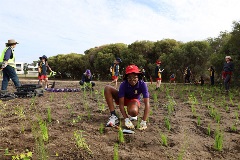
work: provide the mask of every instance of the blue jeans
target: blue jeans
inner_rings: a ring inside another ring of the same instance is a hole
[[[15,68],[14,68],[11,66],[7,65],[2,71],[3,73],[3,77],[1,90],[7,90],[8,83],[10,79],[11,79],[16,87],[19,87],[20,85],[20,83],[18,77],[16,73]]]

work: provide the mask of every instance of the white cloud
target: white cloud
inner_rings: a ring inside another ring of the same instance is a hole
[[[138,0],[121,0],[117,1],[109,0],[100,0],[96,1],[92,0],[21,0],[17,1],[13,0],[1,0],[0,5],[3,6],[0,11],[0,36],[0,43],[4,49],[4,44],[8,39],[13,38],[20,42],[16,49],[16,57],[18,61],[30,62],[37,59],[40,56],[44,54],[51,56],[63,53],[69,53],[71,52],[82,53],[89,48],[105,44],[121,42],[129,44],[137,40],[147,40],[156,41],[165,38],[172,38],[181,41],[203,40],[209,37],[217,37],[220,31],[231,30],[233,20],[239,20],[239,15],[240,1],[236,0]]]

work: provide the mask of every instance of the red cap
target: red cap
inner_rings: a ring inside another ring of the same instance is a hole
[[[162,61],[158,60],[157,59],[156,64],[161,64],[161,62]]]
[[[128,66],[127,66],[126,70],[126,74],[135,73],[140,74],[138,73],[142,73],[138,70],[140,69],[135,65],[130,65]]]

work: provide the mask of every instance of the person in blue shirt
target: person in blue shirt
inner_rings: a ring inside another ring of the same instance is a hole
[[[145,106],[144,110],[144,114],[142,120],[140,124],[140,130],[143,130],[147,128],[146,120],[147,120],[149,113],[150,106],[149,101],[149,94],[147,85],[142,79],[142,74],[139,70],[139,68],[135,65],[129,65],[126,69],[124,80],[120,85],[119,90],[109,85],[105,86],[104,92],[105,98],[109,108],[111,114],[106,126],[114,126],[118,124],[119,123],[119,119],[116,114],[114,105],[113,100],[118,105],[119,105],[120,110],[125,120],[125,125],[126,127],[131,129],[135,128],[132,122],[130,121],[134,120],[137,120],[138,112],[139,114],[140,102],[140,96],[142,93],[143,97],[143,101]],[[127,106],[127,114],[126,112],[123,106]]]
[[[89,87],[92,87],[91,89],[94,90],[93,89],[94,85],[95,87],[95,83],[93,82],[92,81],[92,75],[90,70],[88,69],[84,72],[86,73],[83,73],[81,81],[78,83],[82,86],[86,85],[87,87],[87,88],[84,89],[90,89]]]
[[[1,70],[2,68],[3,77],[1,89],[2,91],[6,91],[7,89],[8,83],[10,79],[12,80],[15,86],[16,87],[20,87],[21,85],[19,81],[19,79],[16,73],[15,68],[16,68],[15,59],[14,49],[16,46],[16,44],[20,44],[11,38],[6,44],[6,48],[4,49],[0,58],[0,62],[2,63]]]

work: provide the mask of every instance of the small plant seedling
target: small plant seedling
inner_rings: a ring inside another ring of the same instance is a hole
[[[168,117],[165,117],[165,124],[168,130],[170,131],[171,127],[170,121]]]
[[[234,132],[238,131],[237,130],[237,128],[235,124],[234,123],[231,127],[231,130]]]
[[[44,121],[40,120],[39,122],[39,126],[42,134],[42,137],[43,141],[47,142],[49,137],[48,136],[48,132],[47,123]]]
[[[114,158],[112,159],[116,160],[119,160],[118,150],[118,146],[117,142],[114,146]]]
[[[167,140],[167,136],[164,134],[160,133],[161,141],[161,142],[163,146],[167,146],[168,144]]]
[[[153,95],[153,99],[154,103],[157,103],[158,102],[157,95],[155,92]]]
[[[137,129],[139,129],[140,128],[141,118],[138,118],[137,123]]]
[[[225,110],[227,113],[229,111],[229,107],[230,106],[226,105]]]
[[[208,124],[207,133],[210,137],[211,131],[210,124]]]
[[[48,122],[51,123],[52,122],[51,113],[51,108],[49,106],[47,109],[47,114]]]
[[[32,152],[31,152],[27,150],[26,149],[26,153],[21,153],[18,155],[12,156],[12,160],[31,160],[32,158]]]
[[[83,133],[85,131],[81,130],[76,130],[78,131],[74,131],[74,136],[76,143],[77,147],[80,148],[84,149],[85,150],[90,154],[92,154],[92,152],[85,140]]]
[[[50,98],[50,102],[53,102],[54,96],[54,94],[52,93],[49,98]]]
[[[124,143],[125,142],[124,137],[124,135],[122,129],[120,128],[118,132],[118,137],[119,143]]]
[[[215,118],[216,122],[219,124],[221,119],[221,117],[220,113],[216,113]]]
[[[101,123],[99,129],[100,134],[103,134],[104,132],[104,127],[103,123]]]
[[[233,112],[235,113],[236,120],[238,121],[239,119],[239,115],[237,111]]]
[[[216,130],[215,135],[215,139],[214,148],[219,151],[221,151],[223,147],[223,133],[222,133],[218,130]]]

